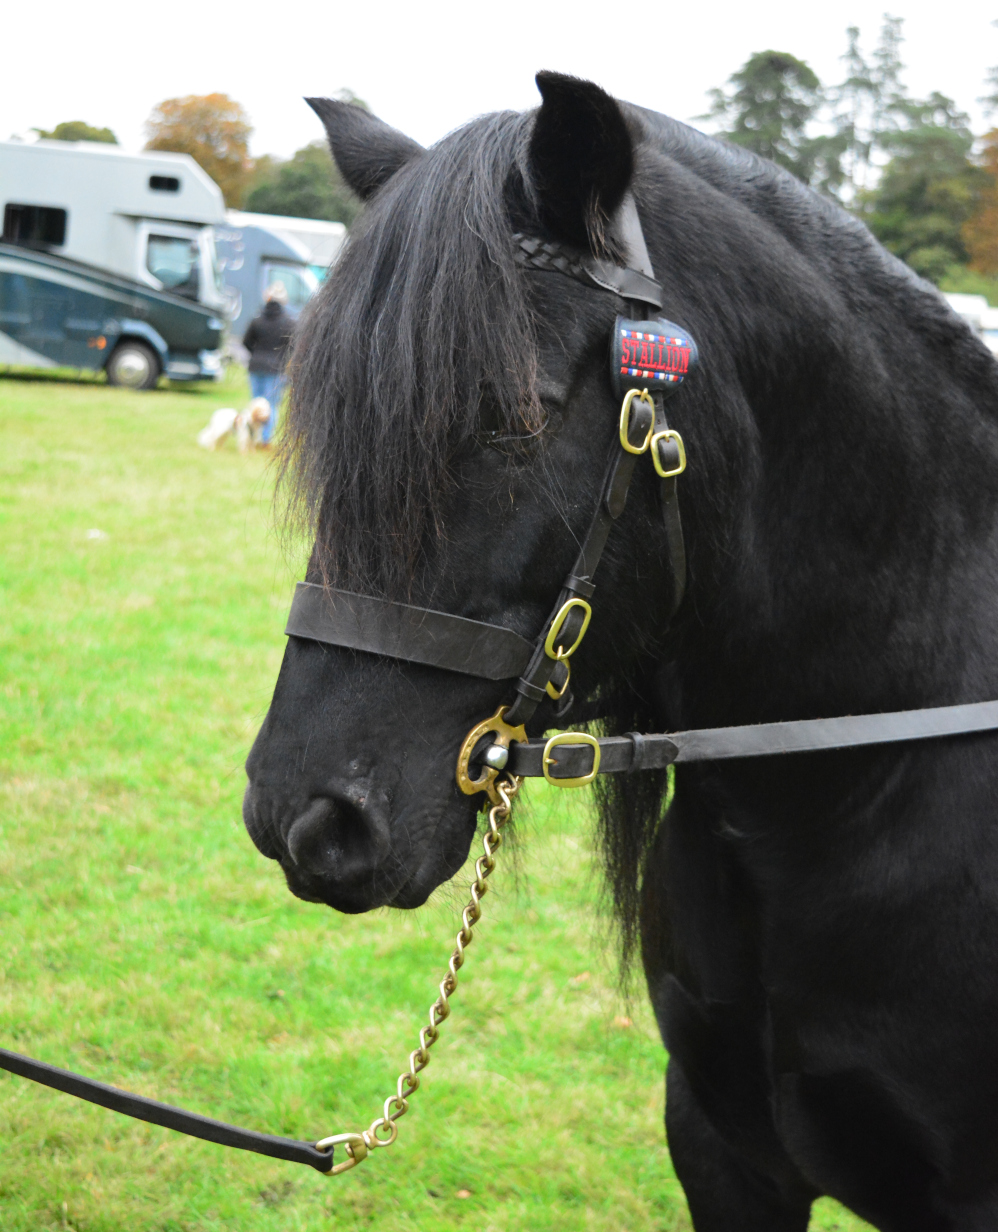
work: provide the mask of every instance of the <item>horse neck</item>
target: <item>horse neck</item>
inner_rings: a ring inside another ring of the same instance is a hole
[[[793,208],[771,223],[769,242],[760,246],[758,228],[745,228],[745,281],[725,304],[697,302],[692,331],[704,330],[705,381],[691,407],[690,442],[702,444],[702,464],[688,485],[691,581],[681,655],[682,711],[692,722],[721,723],[902,708],[998,695],[998,649],[992,629],[996,590],[996,510],[998,506],[998,381],[994,362],[937,295],[881,250],[859,226],[793,185],[783,185]],[[771,191],[757,209],[775,209]]]

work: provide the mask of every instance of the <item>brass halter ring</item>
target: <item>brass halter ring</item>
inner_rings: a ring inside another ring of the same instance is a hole
[[[512,727],[504,722],[503,717],[509,706],[500,706],[493,716],[472,728],[465,738],[460,751],[456,771],[456,782],[461,792],[469,796],[484,791],[493,805],[502,803],[495,786],[500,770],[488,765],[483,765],[481,777],[471,780],[469,773],[470,758],[476,745],[483,736],[491,733],[496,737],[494,745],[508,750],[512,741],[525,743],[528,739],[524,725]]]

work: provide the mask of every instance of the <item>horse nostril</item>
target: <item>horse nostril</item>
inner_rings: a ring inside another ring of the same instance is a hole
[[[319,877],[343,879],[369,874],[381,855],[380,828],[358,803],[340,798],[321,797],[313,800],[306,810],[295,819],[286,835],[287,850],[294,864],[304,872]]]
[[[315,800],[292,824],[287,834],[286,841],[289,854],[296,865],[317,872],[317,865],[329,865],[335,860],[335,849],[332,839],[332,828],[329,824],[335,811],[332,800],[319,798]]]

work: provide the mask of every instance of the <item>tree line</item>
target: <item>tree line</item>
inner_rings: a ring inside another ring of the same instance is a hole
[[[886,15],[873,50],[864,54],[859,27],[847,28],[842,81],[826,87],[806,62],[785,51],[767,50],[752,54],[723,87],[710,91],[710,110],[698,119],[710,121],[721,137],[774,161],[820,193],[831,198],[863,220],[882,243],[919,273],[944,289],[984,292],[998,303],[998,127],[975,139],[967,115],[939,91],[921,99],[912,97],[904,84],[903,19]],[[155,107],[146,125],[147,149],[189,153],[219,185],[227,205],[256,212],[353,222],[361,204],[342,180],[323,141],[313,141],[285,161],[266,154],[253,160],[248,151],[253,128],[242,106],[224,93],[168,99]],[[53,139],[117,141],[111,130],[70,121],[38,135]],[[998,112],[998,70],[990,70],[983,104]],[[363,107],[365,103],[346,90],[340,96]]]
[[[884,246],[908,263],[916,272],[947,290],[981,291],[998,300],[998,127],[976,140],[967,115],[949,97],[934,91],[926,98],[912,98],[904,84],[903,19],[886,15],[875,48],[864,55],[859,27],[847,28],[842,81],[825,87],[807,63],[786,52],[771,50],[754,53],[721,89],[710,91],[711,109],[698,119],[713,121],[724,138],[778,163],[817,191],[834,199],[864,221]],[[998,67],[988,72],[987,93],[980,101],[992,112],[998,109]]]
[[[360,209],[360,201],[344,183],[323,140],[312,141],[284,161],[269,154],[253,159],[248,150],[253,128],[243,107],[225,93],[216,93],[203,96],[192,95],[165,100],[155,107],[146,123],[146,149],[189,154],[219,186],[227,206],[262,213],[340,221],[350,226]],[[40,138],[69,141],[92,141],[117,144],[116,135],[108,128],[99,128],[78,120],[57,124],[53,130],[33,129]],[[349,91],[341,91],[340,98],[366,108],[366,104]]]

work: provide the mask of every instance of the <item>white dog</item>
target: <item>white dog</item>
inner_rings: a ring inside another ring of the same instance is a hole
[[[263,426],[270,420],[271,410],[268,400],[264,398],[254,398],[243,412],[238,412],[231,408],[221,408],[213,412],[208,424],[197,436],[198,443],[205,449],[213,450],[222,447],[230,434],[235,435],[240,451],[247,452],[251,446],[261,444]]]

